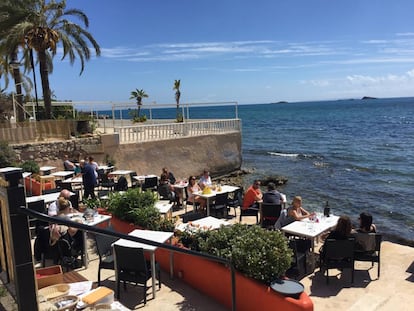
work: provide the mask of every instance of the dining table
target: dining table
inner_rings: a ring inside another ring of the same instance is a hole
[[[57,200],[60,194],[60,193],[58,190],[57,192],[51,193],[35,196],[26,197],[26,203],[32,203],[38,201],[44,200],[45,204],[51,203]],[[76,193],[70,192],[70,194],[71,196],[75,194]]]
[[[63,180],[68,178],[73,177],[74,173],[74,171],[58,171],[56,172],[52,172],[54,173],[50,174],[56,178],[61,179]]]
[[[73,176],[75,177],[68,178],[62,181],[62,183],[66,183],[71,184],[71,188],[74,189],[78,189],[83,190],[83,180],[82,176]]]
[[[228,226],[232,224],[230,222],[220,219],[216,218],[212,216],[207,216],[191,222],[185,223],[181,223],[176,226],[176,230],[183,232],[186,231],[202,230],[206,231],[219,229],[222,226]]]
[[[130,187],[132,186],[132,182],[131,175],[129,175],[135,171],[129,170],[115,170],[108,173],[108,176],[114,177],[118,180],[120,176],[124,176],[126,178],[128,185],[128,187]]]
[[[120,239],[113,243],[113,245],[118,245],[126,247],[137,248],[141,248],[145,251],[148,251],[150,254],[151,263],[152,283],[152,288],[153,298],[157,297],[156,296],[156,273],[155,252],[158,246],[149,245],[144,243],[136,242],[124,239]],[[140,238],[159,243],[163,243],[171,239],[173,235],[173,232],[154,231],[150,230],[145,230],[135,229],[127,235],[129,235]],[[170,256],[170,276],[173,277],[173,254],[171,251]],[[115,274],[116,280],[118,277],[117,272],[115,268]],[[116,253],[114,257],[116,267]]]
[[[52,170],[56,169],[56,167],[52,166],[41,166],[39,169],[40,172],[44,175],[50,175]]]
[[[156,177],[158,178],[158,176],[154,174],[150,174],[146,175],[139,175],[133,176],[134,181],[135,179],[141,186],[144,182],[146,177],[147,178],[151,178]]]
[[[218,187],[220,190],[221,191],[212,190],[211,188],[211,192],[207,193],[203,193],[203,191],[195,192],[193,193],[205,199],[206,199],[206,204],[207,216],[210,216],[210,200],[216,196],[217,194],[226,193],[230,193],[234,192],[240,188],[238,186],[224,185],[223,185]]]
[[[160,214],[164,216],[167,219],[172,219],[172,210],[174,203],[169,201],[170,200],[160,200],[156,202],[155,203],[155,208],[159,210]]]
[[[81,223],[92,227],[107,222],[109,223],[112,217],[111,215],[97,214],[97,213],[93,215],[93,216],[89,218],[85,218],[83,213],[80,212],[76,213],[68,214],[69,218],[73,221],[79,222]],[[83,236],[84,250],[83,259],[83,263],[86,269],[87,267],[88,269],[89,259],[89,258],[87,250],[87,230],[82,230]]]
[[[339,216],[333,215],[332,214],[328,217],[320,213],[317,213],[316,218],[312,220],[308,218],[298,221],[295,221],[281,228],[281,232],[282,231],[290,235],[301,237],[311,240],[311,246],[312,252],[314,251],[315,243],[321,235],[330,230],[334,228],[338,222]]]

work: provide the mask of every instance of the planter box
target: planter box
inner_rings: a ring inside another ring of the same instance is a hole
[[[111,222],[112,228],[116,231],[120,233],[128,234],[134,230],[137,229],[144,229],[141,227],[120,219],[112,215]]]
[[[26,177],[24,181],[25,182],[25,186],[26,192],[31,192],[32,195],[41,195],[42,193],[41,189],[40,188],[40,182],[39,182],[32,178],[28,177]],[[51,182],[48,182],[44,183],[45,190],[52,189],[52,184]]]
[[[38,289],[52,285],[63,283],[63,274],[62,269],[60,265],[55,265],[57,266],[51,266],[49,267],[36,269],[36,279],[38,287]]]
[[[180,253],[174,253],[174,275],[206,295],[214,299],[229,309],[231,309],[232,298],[231,287],[231,274],[230,269],[221,264],[217,263],[194,256]],[[263,310],[313,311],[313,303],[306,293],[301,293],[298,299],[284,296],[273,291],[270,287],[245,276],[236,271],[236,279],[235,283],[236,291],[236,308],[240,311]],[[156,259],[165,271],[169,271],[169,258],[170,254],[168,250],[158,249],[156,252]]]

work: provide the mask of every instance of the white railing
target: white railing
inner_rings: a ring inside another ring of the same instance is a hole
[[[186,121],[182,123],[147,124],[128,126],[120,126],[114,127],[114,132],[119,134],[120,143],[134,143],[161,140],[167,140],[179,138],[198,136],[213,134],[221,134],[241,131],[241,124],[240,119],[220,119],[222,120],[192,121]]]

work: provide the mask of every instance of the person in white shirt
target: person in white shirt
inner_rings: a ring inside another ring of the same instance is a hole
[[[212,184],[211,178],[209,174],[209,170],[208,169],[204,169],[203,174],[200,178],[199,183],[198,183],[200,187],[202,190],[207,186],[209,186],[209,188]]]
[[[71,211],[72,209],[72,205],[69,199],[71,195],[69,190],[65,189],[63,189],[60,193],[60,194],[56,201],[53,202],[49,205],[48,210],[48,215],[51,216],[56,216],[58,213],[60,209],[59,206],[59,198],[63,197],[64,198],[69,201]]]

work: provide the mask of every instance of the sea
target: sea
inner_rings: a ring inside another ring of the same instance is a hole
[[[337,215],[345,214],[350,216],[355,226],[360,212],[365,211],[371,213],[378,230],[387,238],[393,241],[414,245],[414,98],[390,98],[388,99],[353,99],[345,100],[239,105],[236,110],[234,105],[221,106],[191,107],[189,114],[192,119],[234,118],[236,114],[242,121],[242,148],[243,168],[253,172],[245,177],[245,184],[269,176],[283,176],[288,179],[287,183],[278,189],[286,195],[289,203],[296,194],[302,196],[304,209],[321,212],[328,201],[332,212]],[[174,109],[152,109],[152,118],[171,118]]]

